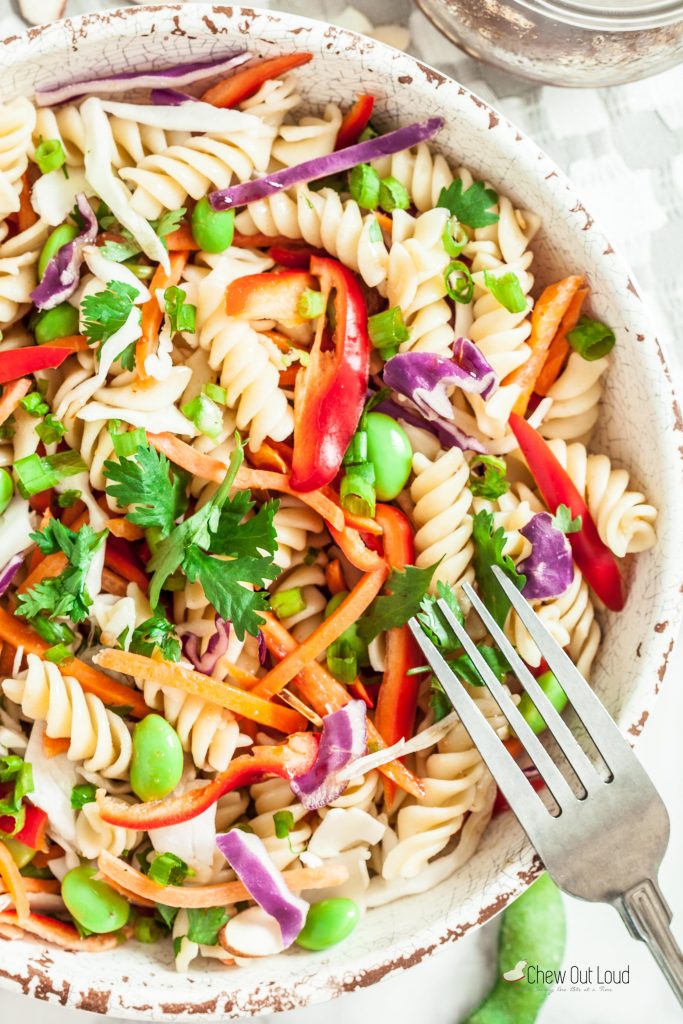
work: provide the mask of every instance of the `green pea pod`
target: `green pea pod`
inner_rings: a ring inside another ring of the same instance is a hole
[[[462,1024],[533,1024],[553,987],[539,979],[543,972],[557,970],[561,965],[565,949],[566,927],[564,908],[560,892],[548,874],[544,874],[512,904],[503,912],[498,947],[498,980],[482,1004],[465,1020]],[[515,968],[526,971],[521,980],[505,980],[504,974],[514,972]],[[532,971],[531,981],[527,981],[528,971]]]

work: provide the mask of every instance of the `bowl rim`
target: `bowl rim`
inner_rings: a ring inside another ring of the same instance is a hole
[[[318,976],[314,984],[293,981],[290,987],[270,985],[251,993],[246,1003],[218,1007],[218,999],[205,1002],[187,986],[184,1003],[165,1003],[162,997],[153,1005],[109,1008],[109,992],[92,988],[79,994],[81,1000],[75,1003],[68,974],[55,968],[45,949],[19,973],[0,969],[0,988],[23,991],[44,1000],[95,1012],[139,1019],[170,1020],[196,1020],[198,1013],[205,1020],[294,1009],[374,984],[391,973],[415,965],[440,948],[494,917],[541,874],[543,865],[528,843],[513,871],[500,869],[498,890],[483,903],[472,920],[453,930],[444,920],[403,938],[397,937],[392,946],[369,955],[355,972],[347,968],[327,969],[324,978]],[[172,15],[174,25],[181,31],[184,20],[205,21],[213,15],[231,18],[264,19],[299,31],[292,37],[293,48],[303,48],[302,35],[315,38],[323,36],[348,50],[362,45],[364,51],[393,58],[400,57],[419,71],[428,84],[455,89],[488,116],[490,128],[503,126],[514,141],[522,144],[520,156],[532,158],[575,204],[570,211],[582,220],[582,230],[604,243],[604,256],[619,273],[636,306],[628,320],[644,323],[648,342],[662,367],[663,387],[670,401],[672,432],[681,436],[677,456],[683,471],[683,423],[663,346],[648,325],[652,321],[629,270],[596,224],[568,177],[533,140],[517,129],[505,116],[453,78],[414,57],[352,31],[291,13],[250,7],[197,3],[170,3],[121,8],[92,13],[33,28],[0,41],[3,70],[11,63],[19,63],[36,46],[44,52],[64,46],[64,27],[76,41],[91,34],[104,41],[108,27],[115,22],[131,23],[130,35],[153,15]],[[661,656],[652,681],[638,688],[638,709],[622,727],[632,745],[638,739],[662,684],[683,615],[683,601],[667,609],[668,618],[655,626]],[[683,486],[677,502],[683,515]],[[678,579],[679,593],[683,591],[683,568]],[[151,1003],[155,999],[152,988],[144,996]],[[541,188],[542,174],[535,172]],[[672,454],[677,447],[672,439]],[[675,589],[671,580],[668,591]]]

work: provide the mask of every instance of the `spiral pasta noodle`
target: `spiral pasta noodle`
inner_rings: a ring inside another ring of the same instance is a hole
[[[335,104],[327,104],[323,118],[312,115],[302,117],[294,124],[281,124],[277,138],[272,147],[272,157],[285,166],[291,166],[329,154],[334,150],[337,136],[342,120],[341,109]]]
[[[29,154],[31,147],[31,136],[36,118],[35,108],[31,102],[24,98],[18,98],[0,105],[0,221],[9,214],[19,210],[19,198],[22,187],[22,177],[27,167]]]
[[[295,862],[311,837],[312,831],[306,820],[308,812],[302,804],[296,801],[291,788],[286,780],[278,779],[270,779],[250,786],[250,794],[255,806],[256,815],[250,818],[250,824],[255,833],[262,839],[271,858],[279,869],[283,869]],[[295,826],[285,838],[278,838],[276,834],[275,813],[287,810],[293,817]]]
[[[603,385],[602,378],[610,363],[606,357],[587,362],[577,352],[572,352],[565,369],[548,391],[548,398],[552,399],[552,406],[539,427],[541,435],[548,439],[558,438],[567,441],[580,441],[586,443],[598,418]]]
[[[410,487],[410,495],[414,504],[411,517],[416,529],[415,541],[417,566],[429,566],[439,563],[432,579],[433,588],[440,579],[455,587],[474,578],[471,562],[474,551],[472,540],[472,495],[468,486],[469,468],[460,449],[453,448],[431,461],[420,453],[413,456],[414,479]]]
[[[47,226],[39,221],[31,227],[0,245],[0,328],[5,330],[14,324],[30,308],[31,294],[37,283],[37,264],[41,249],[47,236]]]
[[[103,821],[100,815],[97,803],[93,801],[84,805],[76,817],[76,837],[79,855],[94,861],[104,850],[115,856],[120,856],[124,850],[133,850],[140,840],[140,833],[133,830],[109,824]]]
[[[311,535],[321,535],[324,524],[320,515],[295,497],[285,495],[280,498],[279,507],[274,518],[278,547],[275,557],[276,564],[284,571],[302,560],[306,553]]]

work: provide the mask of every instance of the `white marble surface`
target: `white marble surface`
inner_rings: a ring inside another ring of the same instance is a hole
[[[358,0],[357,4],[378,24],[399,16],[411,26],[414,50],[470,85],[528,130],[580,183],[590,207],[627,254],[670,342],[683,334],[683,289],[680,272],[683,178],[681,131],[683,124],[683,80],[680,69],[645,83],[605,91],[541,89],[515,80],[466,58],[437,34],[406,0]],[[494,978],[496,922],[413,969],[370,989],[344,997],[334,1003],[281,1015],[277,1024],[343,1024],[352,1019],[391,1020],[393,1024],[412,1024],[417,1019],[433,1024],[455,1024],[476,1004]],[[540,1024],[601,1024],[605,1022],[677,1024],[682,1014],[644,947],[630,939],[614,911],[566,899],[569,932],[565,965],[630,968],[630,984],[607,991],[555,992],[541,1011]],[[683,764],[679,722],[683,721],[683,642],[679,642],[658,704],[639,742],[638,753],[666,801],[672,818],[671,844],[661,872],[661,884],[674,912],[674,930],[683,945],[683,811],[680,788]],[[24,1024],[94,1024],[103,1018],[77,1011],[68,1011],[0,992],[0,1016]],[[9,0],[0,0],[0,36],[16,31],[20,24]],[[69,13],[120,6],[113,0],[70,0]],[[284,7],[310,14],[311,5],[295,0],[267,4],[261,6]],[[345,4],[328,0],[316,7],[334,20]],[[682,350],[679,341],[673,354],[680,374]],[[650,145],[642,146],[642,131],[649,132]]]

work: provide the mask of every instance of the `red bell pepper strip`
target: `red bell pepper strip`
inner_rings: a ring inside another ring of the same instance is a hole
[[[361,94],[348,112],[343,117],[338,133],[335,145],[336,150],[342,149],[358,142],[360,136],[369,123],[374,104],[374,96],[367,94]]]
[[[498,788],[493,807],[492,817],[495,817],[509,810],[510,806],[501,790]],[[538,792],[545,788],[545,782],[541,776],[536,773],[527,778],[534,791]]]
[[[416,667],[422,663],[419,649],[408,627],[404,625],[387,631],[386,639],[385,669],[377,700],[375,724],[388,745],[392,745],[403,738],[409,738],[413,733],[421,677],[408,674],[409,669]],[[376,517],[383,529],[384,555],[392,569],[405,569],[405,565],[414,564],[415,555],[413,530],[407,517],[398,509],[388,505],[377,504]],[[395,784],[385,779],[385,794],[388,806],[392,805],[395,793]]]
[[[40,370],[57,368],[71,353],[71,349],[45,345],[37,345],[24,348],[7,350],[0,353],[0,384],[4,384]]]
[[[312,257],[311,272],[319,278],[326,304],[333,293],[334,327],[329,326],[325,318],[319,317],[316,335],[307,366],[297,377],[295,396],[294,450],[291,480],[293,488],[302,491],[310,491],[324,486],[333,480],[341,467],[342,460],[359,422],[367,392],[370,348],[367,324],[367,314],[362,291],[356,276],[336,260]]]
[[[568,535],[574,558],[585,579],[597,595],[610,610],[619,611],[624,607],[625,600],[622,580],[615,557],[601,539],[587,506],[567,472],[560,464],[542,437],[518,414],[512,413],[509,418],[509,424],[519,444],[530,470],[549,509],[554,513],[561,504],[569,507],[572,517],[582,516],[582,527],[579,531]]]
[[[264,82],[281,76],[289,71],[310,61],[314,55],[310,52],[297,52],[268,59],[239,71],[208,89],[200,98],[205,102],[223,108],[231,108],[255,94]]]
[[[305,290],[315,288],[315,280],[307,271],[295,270],[279,271],[244,276],[233,281],[226,288],[225,307],[228,314],[237,318],[249,320],[270,319],[275,320],[287,326],[300,326],[307,322],[298,312],[298,303]]]
[[[270,247],[269,254],[275,263],[291,269],[308,270],[311,257],[316,256],[325,256],[325,251],[305,245],[298,245],[294,244],[288,245],[277,244]]]
[[[185,792],[181,795],[160,800],[130,805],[99,790],[97,800],[101,818],[109,824],[137,830],[150,830],[187,821],[195,817],[211,806],[223,795],[237,788],[251,785],[266,776],[275,776],[290,780],[306,772],[314,763],[318,746],[318,737],[312,733],[295,733],[289,736],[286,744],[255,747],[252,754],[236,757],[227,768],[202,788]]]
[[[110,534],[107,538],[105,549],[105,565],[118,574],[127,582],[135,582],[142,592],[146,594],[149,588],[149,581],[146,573],[131,552],[127,542],[115,537]]]
[[[46,829],[48,822],[48,816],[45,811],[25,801],[25,821],[21,830],[12,837],[32,849],[47,852],[48,846],[46,835]],[[14,827],[14,820],[8,816],[1,816],[0,821],[0,832],[11,835]]]

